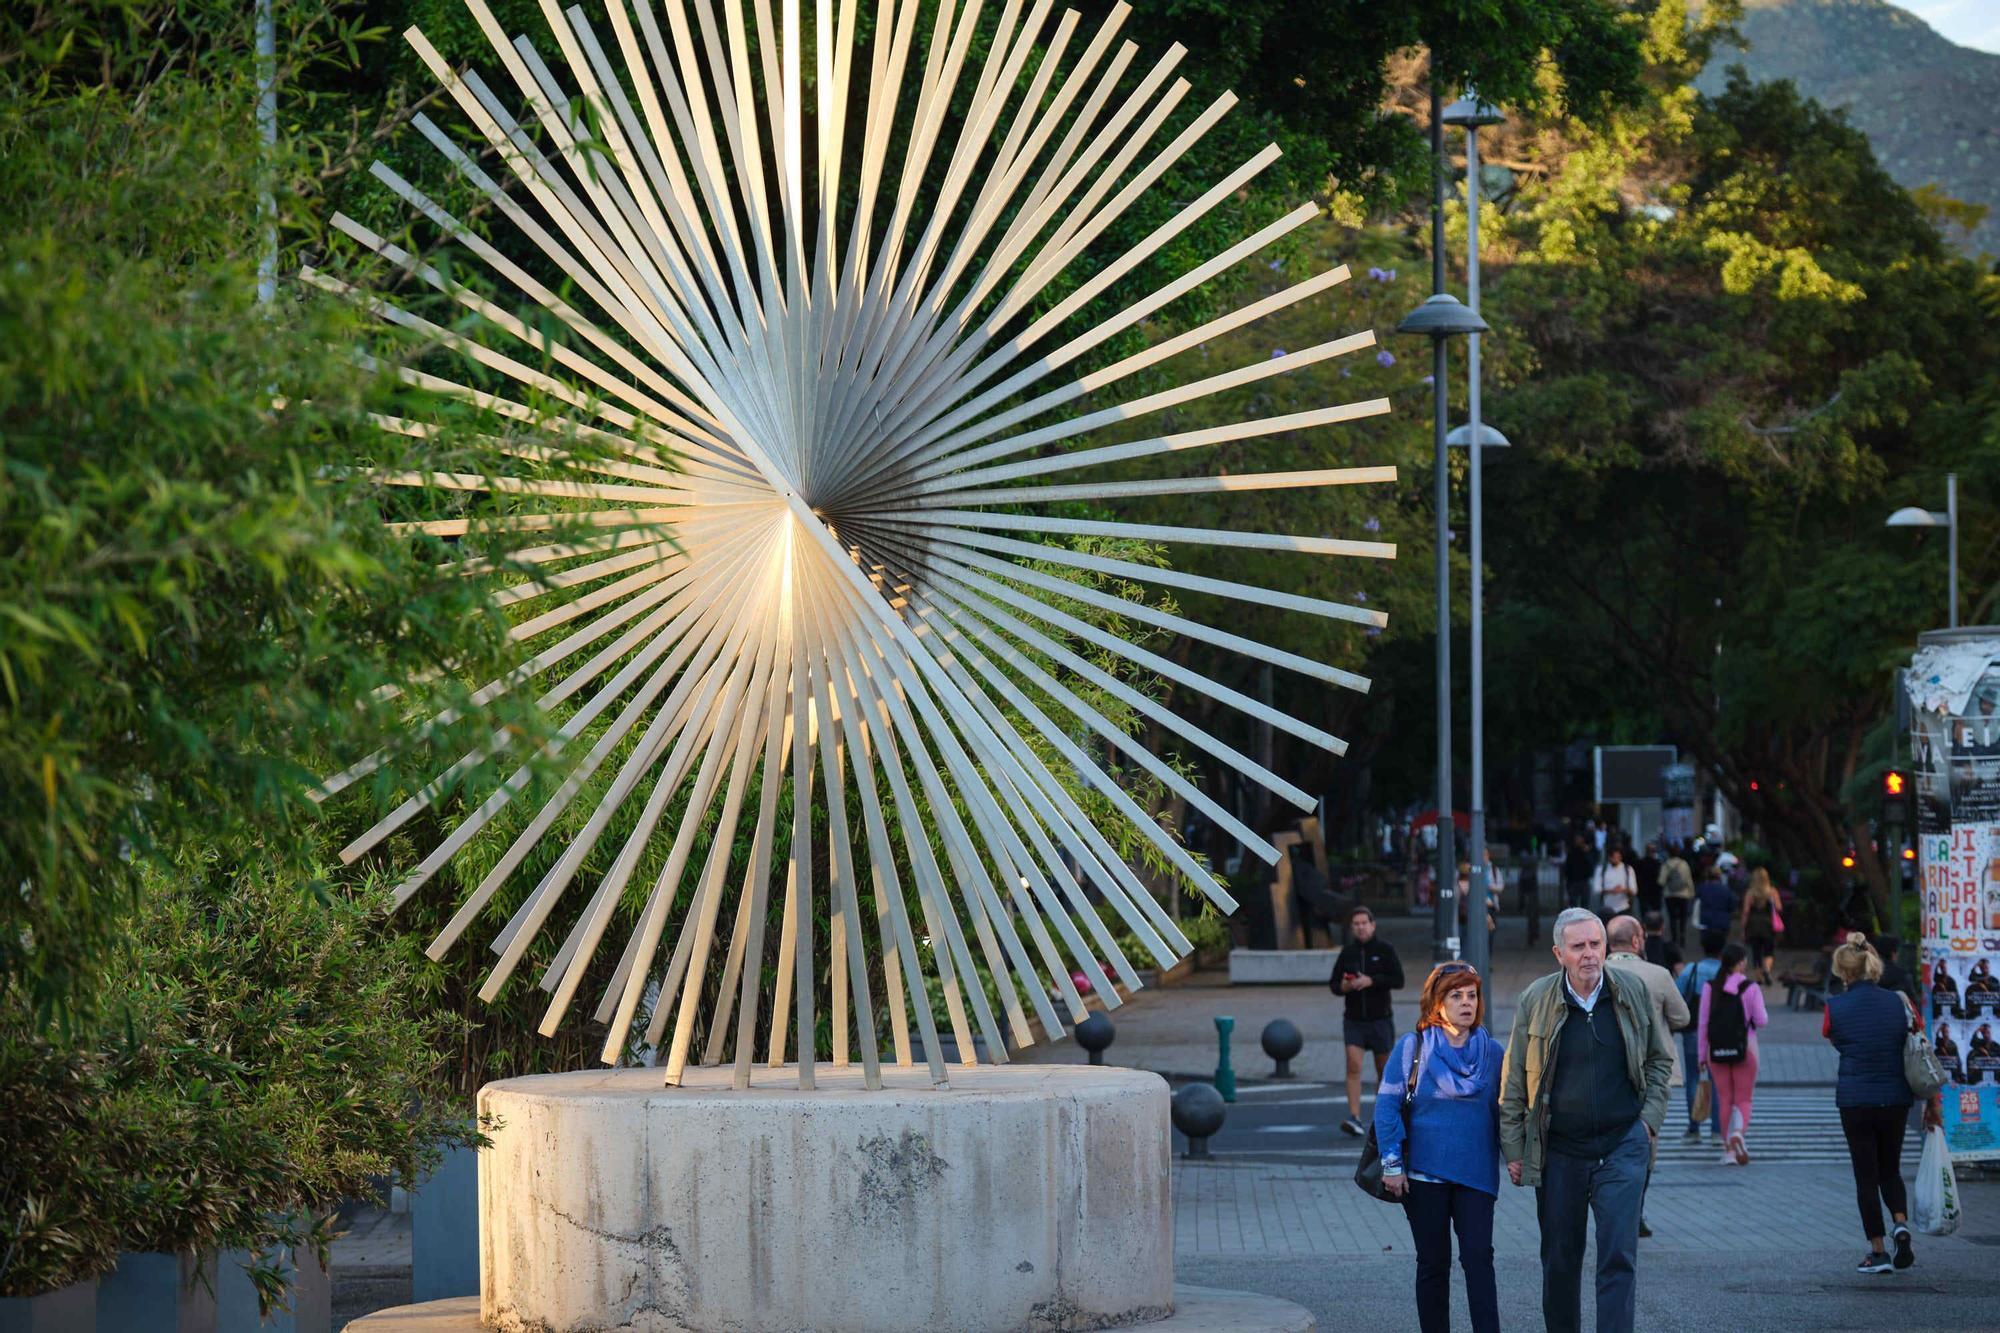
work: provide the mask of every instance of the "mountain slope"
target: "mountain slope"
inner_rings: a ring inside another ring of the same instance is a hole
[[[1756,80],[1788,79],[1823,104],[1846,109],[1853,123],[1868,134],[1882,163],[1904,187],[1935,185],[1950,197],[1987,206],[1987,220],[1968,237],[1961,227],[1946,225],[1948,237],[1970,252],[2000,253],[2000,56],[1956,46],[1913,15],[1880,0],[1745,0],[1740,29],[1750,45],[1748,51],[1718,50],[1699,84],[1707,92],[1721,87],[1728,66],[1741,63]]]

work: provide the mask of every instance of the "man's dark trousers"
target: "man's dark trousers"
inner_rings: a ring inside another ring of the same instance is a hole
[[[1642,1199],[1651,1152],[1650,1138],[1643,1122],[1635,1121],[1628,1133],[1604,1158],[1571,1157],[1552,1150],[1547,1154],[1536,1198],[1541,1235],[1544,1321],[1550,1333],[1577,1333],[1581,1329],[1580,1282],[1590,1213],[1595,1215],[1598,1264],[1596,1284],[1598,1333],[1633,1333],[1635,1315],[1637,1246]]]

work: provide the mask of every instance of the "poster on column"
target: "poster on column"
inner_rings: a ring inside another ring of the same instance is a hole
[[[1912,752],[1917,802],[1917,847],[1922,888],[1921,982],[1935,1048],[1948,1074],[1942,1102],[1947,1142],[1955,1158],[2000,1158],[2000,665],[2000,638],[1987,633],[1927,634],[1905,680],[1913,708]]]

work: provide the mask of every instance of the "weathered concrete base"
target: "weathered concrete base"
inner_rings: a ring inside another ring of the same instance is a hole
[[[1318,1327],[1311,1313],[1299,1305],[1277,1298],[1245,1292],[1176,1284],[1173,1289],[1174,1314],[1144,1326],[1148,1333],[1310,1333]],[[463,1297],[381,1311],[348,1323],[346,1333],[489,1333],[489,1326],[480,1323],[477,1298]]]
[[[1230,984],[1326,984],[1339,951],[1330,949],[1251,950],[1237,948],[1228,954]]]
[[[948,1090],[933,1089],[925,1068],[885,1069],[883,1090],[864,1091],[858,1069],[820,1069],[815,1091],[799,1091],[795,1071],[759,1068],[752,1089],[732,1090],[729,1069],[690,1070],[684,1087],[665,1089],[655,1068],[540,1076],[495,1082],[481,1091],[479,1110],[502,1121],[480,1159],[482,1317],[505,1333],[586,1330],[872,1333],[1093,1329],[1142,1323],[1167,1315],[1173,1299],[1167,1086],[1157,1075],[1102,1066],[952,1066]]]

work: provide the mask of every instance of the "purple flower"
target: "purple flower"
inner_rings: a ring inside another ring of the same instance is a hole
[[[1283,266],[1282,260],[1275,259],[1269,262],[1268,267],[1271,271],[1278,272],[1282,272]]]
[[[1396,269],[1391,268],[1384,271],[1384,276],[1381,281],[1388,282],[1392,282],[1396,279],[1397,273]]]
[[[1390,367],[1396,364],[1396,357],[1386,349],[1382,349],[1377,352],[1375,359],[1381,367]]]
[[[1365,531],[1374,532],[1380,531],[1381,525],[1377,518],[1370,516],[1364,522],[1363,526]]]
[[[1434,375],[1427,374],[1422,377],[1421,383],[1428,385],[1434,385]]]
[[[1358,604],[1366,604],[1368,600],[1367,592],[1358,590],[1352,595]]]
[[[1386,275],[1384,270],[1379,267],[1371,266],[1367,271],[1369,277],[1379,282],[1386,280]]]
[[[1284,357],[1286,353],[1285,349],[1281,348],[1275,348],[1272,352],[1272,358],[1276,359]]]
[[[1365,626],[1364,633],[1366,637],[1377,637],[1381,635],[1382,630],[1379,626]]]
[[[1455,529],[1447,529],[1447,544],[1455,544],[1456,538]]]
[[[1351,377],[1352,373],[1352,368],[1342,367],[1340,373],[1343,378]]]

